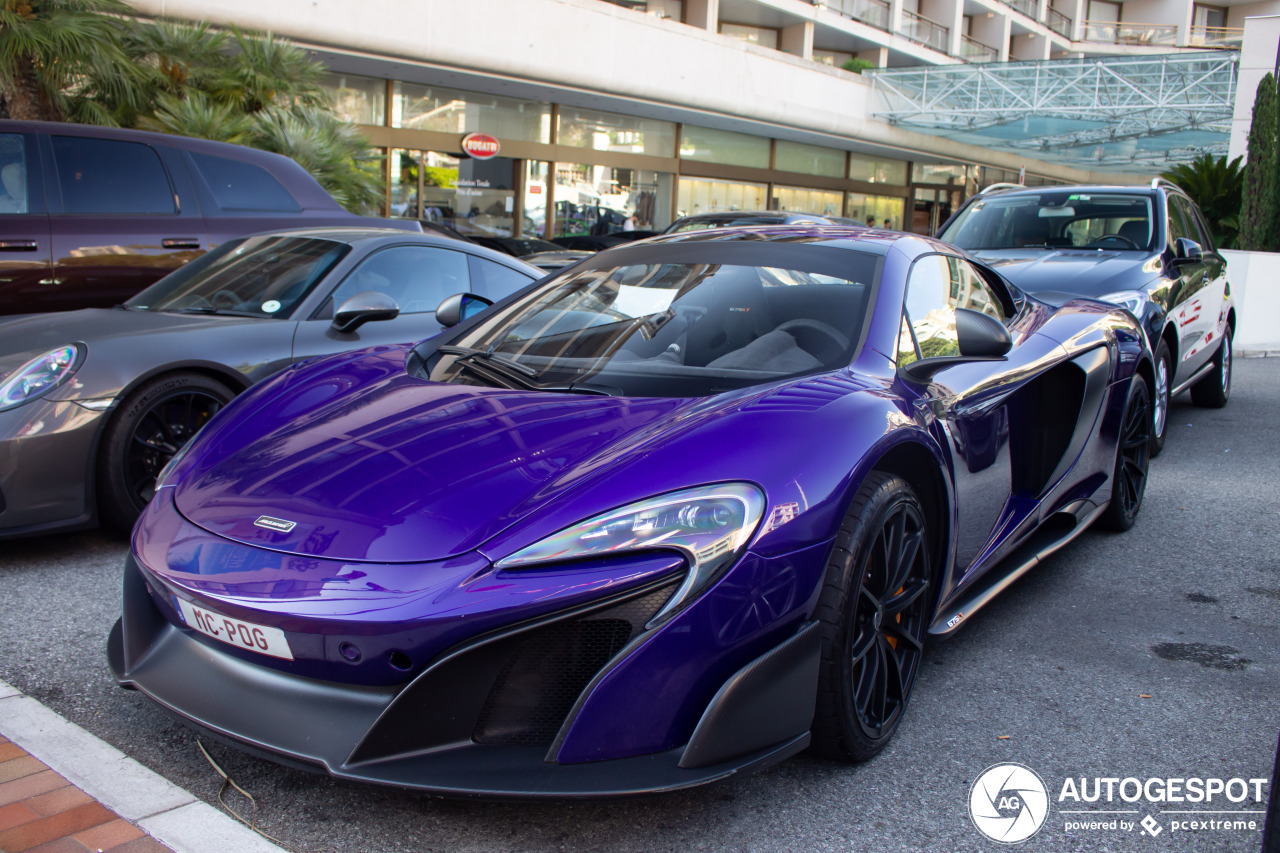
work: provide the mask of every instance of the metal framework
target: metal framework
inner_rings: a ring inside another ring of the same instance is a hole
[[[965,142],[1023,152],[1089,168],[1136,172],[1189,160],[1201,153],[1227,153],[1240,54],[1231,50],[1157,56],[1082,58],[1036,62],[972,64],[877,70],[871,77],[880,108],[874,114],[891,122]]]

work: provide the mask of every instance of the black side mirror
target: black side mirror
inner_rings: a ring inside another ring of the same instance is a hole
[[[436,309],[435,320],[445,328],[450,328],[482,311],[493,304],[492,301],[478,295],[467,293],[456,293],[445,298]]]
[[[936,372],[954,365],[980,361],[993,361],[1002,360],[1012,347],[1012,340],[1006,328],[995,318],[977,311],[961,308],[955,310],[958,356],[939,356],[915,361],[902,367],[901,372],[915,382],[928,382]]]
[[[335,313],[331,326],[334,331],[341,333],[351,333],[367,322],[395,319],[401,310],[393,298],[383,293],[375,291],[366,291],[355,294],[344,301]]]
[[[1197,242],[1188,238],[1176,238],[1174,249],[1174,265],[1201,263],[1203,256],[1202,248]]]

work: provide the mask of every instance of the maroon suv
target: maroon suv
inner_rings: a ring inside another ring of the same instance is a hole
[[[118,304],[178,266],[230,238],[267,230],[320,225],[350,225],[371,220],[347,212],[299,165],[286,157],[240,146],[170,135],[73,124],[0,121],[0,315],[67,310]],[[377,220],[381,224],[419,231],[416,221]]]

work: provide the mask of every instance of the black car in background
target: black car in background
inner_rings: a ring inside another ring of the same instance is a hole
[[[183,264],[231,238],[273,229],[334,225],[378,225],[420,232],[416,221],[373,220],[345,211],[302,167],[287,157],[241,146],[172,135],[84,125],[0,120],[0,316],[116,305]]]
[[[1154,454],[1162,449],[1167,432],[1170,397],[1189,389],[1197,406],[1222,407],[1229,400],[1231,376],[1231,341],[1236,320],[1225,260],[1217,250],[1202,212],[1181,189],[1167,180],[1156,179],[1148,186],[1063,186],[1030,188],[998,184],[969,199],[939,230],[938,238],[967,250],[996,269],[1023,290],[1047,300],[1083,295],[1125,306],[1140,320],[1156,360]]]

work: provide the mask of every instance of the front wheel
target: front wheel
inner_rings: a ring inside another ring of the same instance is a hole
[[[123,401],[104,432],[98,460],[98,509],[103,525],[116,532],[127,535],[138,516],[154,494],[156,477],[168,462],[214,414],[233,398],[233,392],[223,384],[201,374],[185,372],[158,377],[142,385]]]
[[[1232,375],[1232,348],[1233,329],[1228,326],[1213,360],[1213,369],[1191,388],[1192,402],[1198,406],[1213,408],[1223,408],[1227,403],[1230,395]]]
[[[925,516],[920,501],[909,484],[900,477],[877,472],[866,477],[843,521],[831,555],[816,613],[822,627],[822,655],[816,712],[812,732],[812,750],[827,757],[849,761],[868,760],[885,746],[902,720],[920,664],[928,619],[931,574]]]
[[[1100,522],[1103,527],[1116,531],[1125,531],[1133,526],[1144,497],[1151,453],[1151,440],[1153,421],[1149,390],[1144,379],[1136,374],[1131,382],[1121,423],[1110,504],[1101,517]]]

